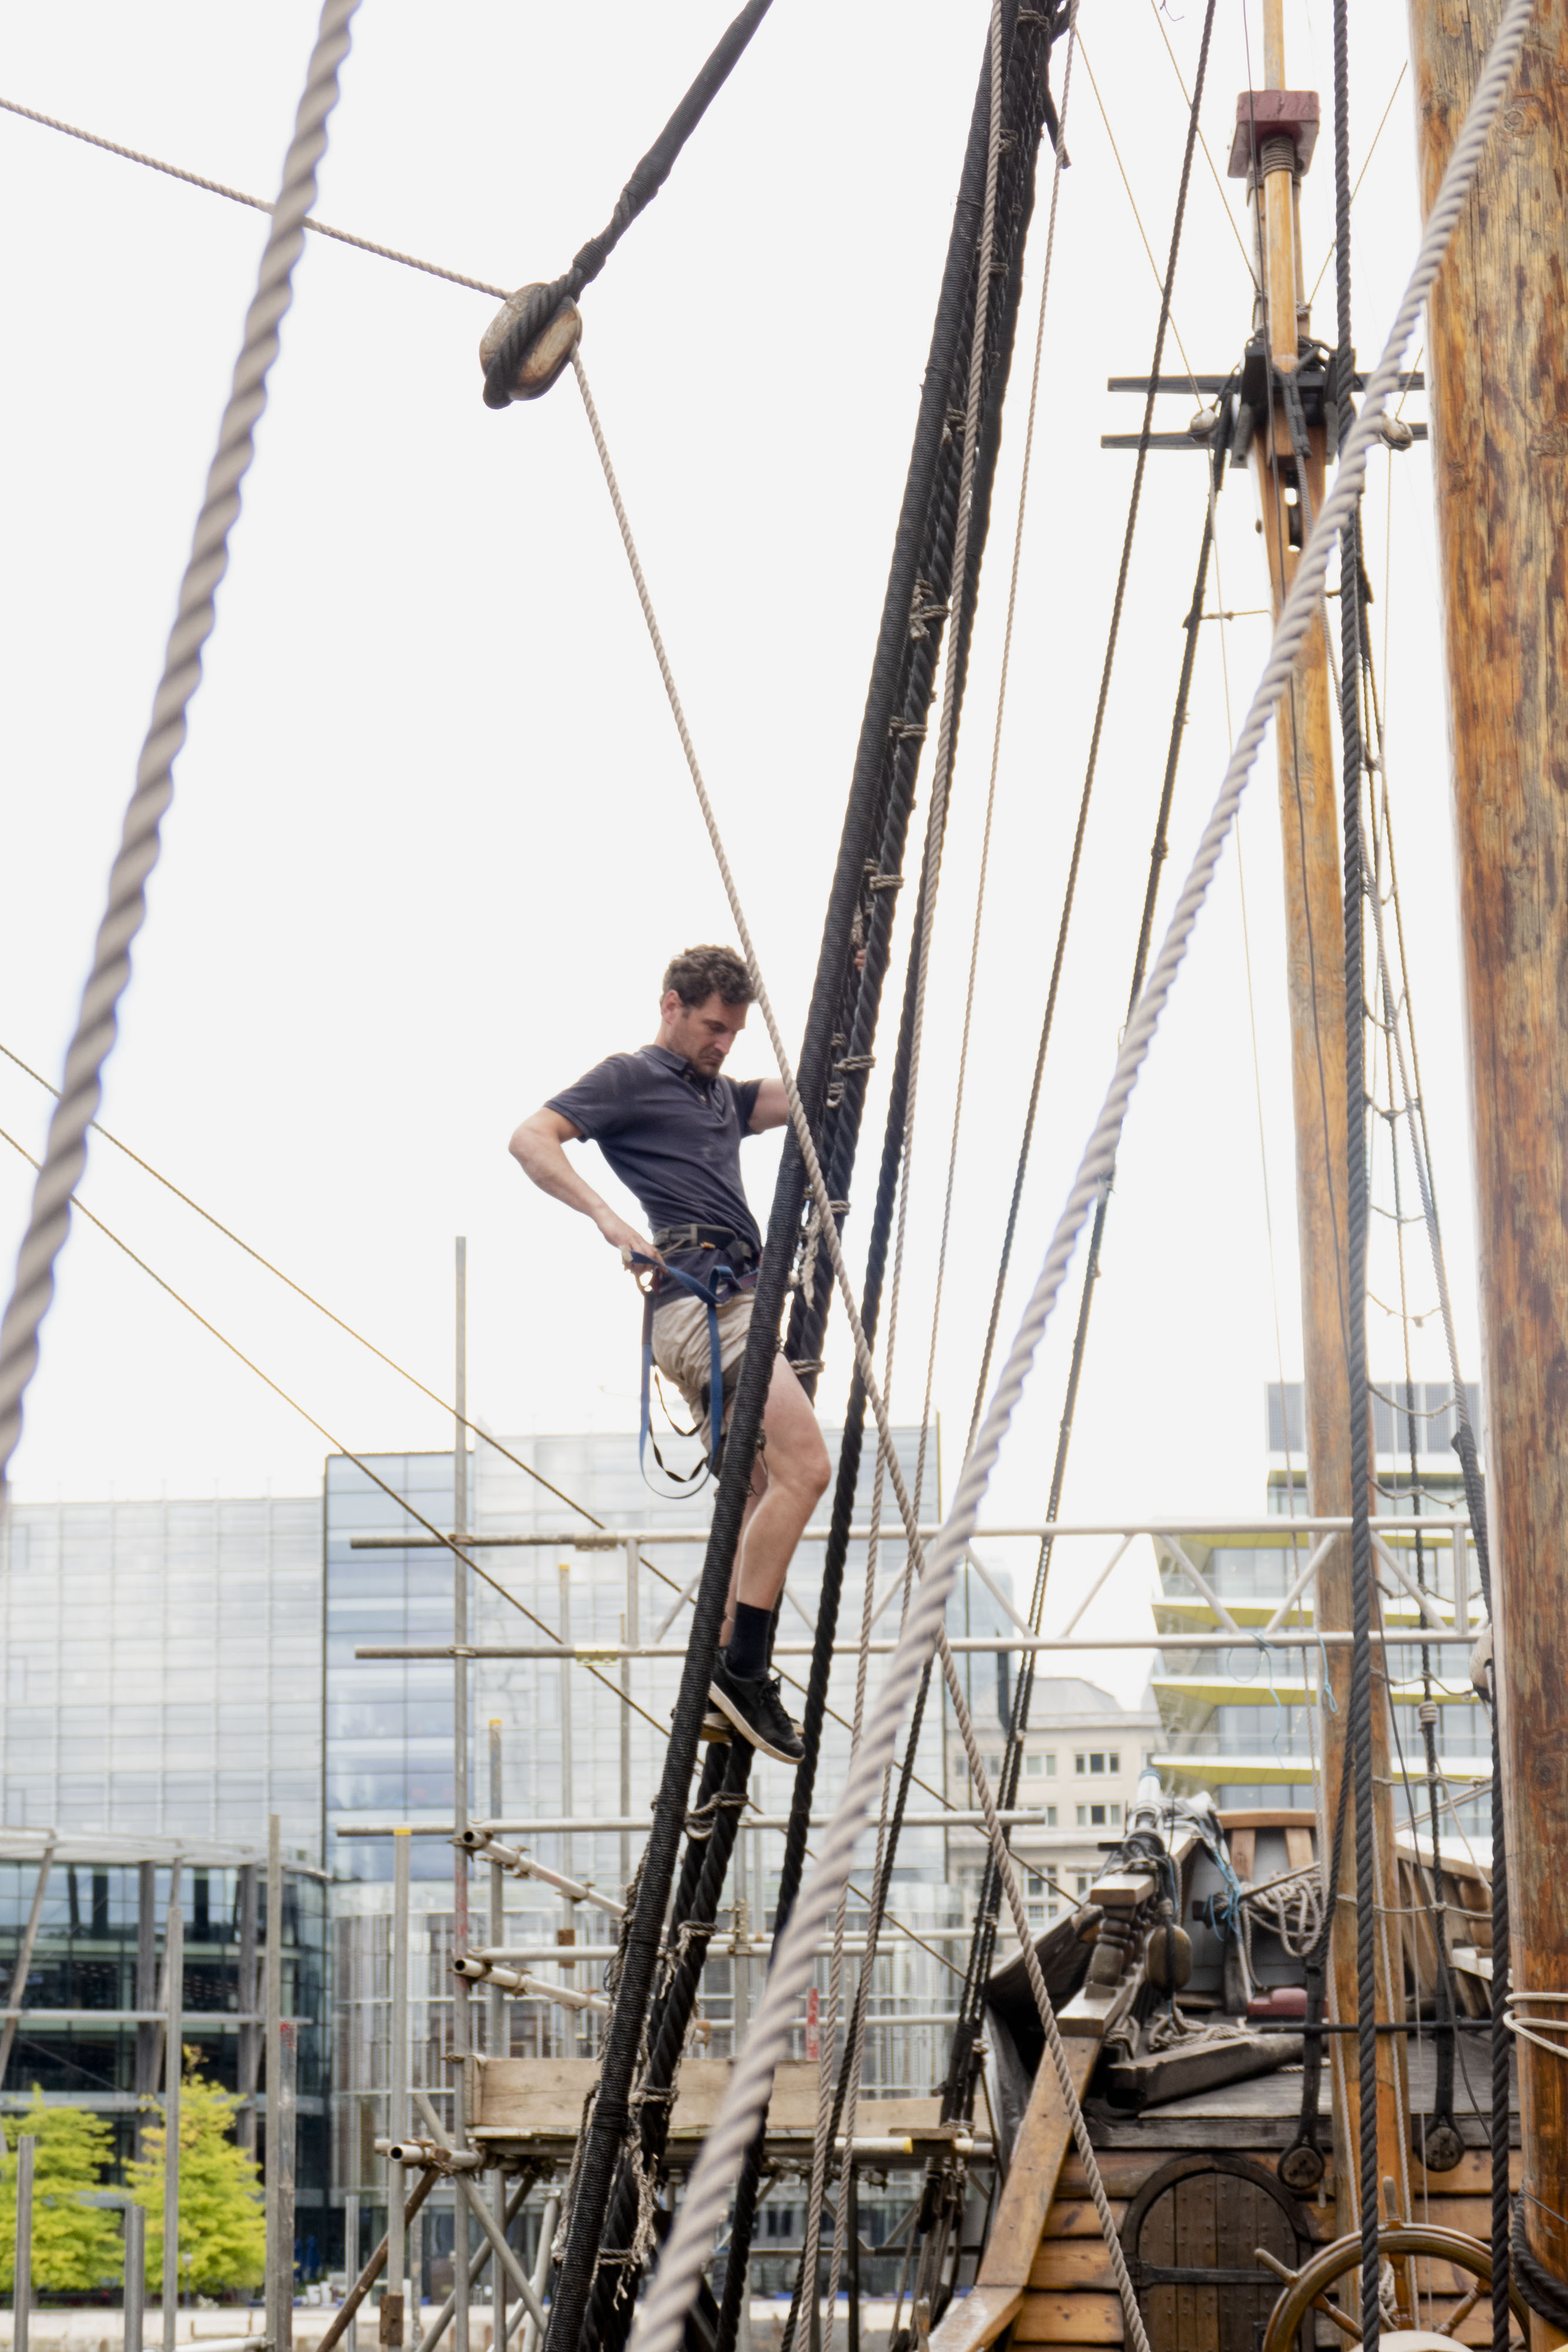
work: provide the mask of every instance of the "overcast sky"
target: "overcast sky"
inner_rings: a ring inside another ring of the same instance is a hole
[[[105,1123],[400,1361],[444,1394],[451,1367],[453,1236],[469,1240],[471,1401],[501,1431],[635,1424],[638,1307],[617,1262],[588,1224],[531,1192],[506,1154],[516,1120],[607,1053],[652,1035],[658,979],[674,949],[732,932],[575,388],[498,416],[483,408],[476,348],[489,299],[320,240],[307,241],[110,1071]],[[583,353],[767,977],[797,1044],[817,949],[986,22],[985,0],[884,9],[780,0],[651,210],[586,297]],[[0,115],[0,242],[10,352],[5,378],[0,1043],[57,1081],[266,226],[256,215]],[[934,1395],[949,1486],[967,1426],[1061,897],[1131,480],[1137,405],[1104,382],[1148,367],[1186,112],[1152,0],[1083,0]],[[1261,1505],[1265,1381],[1301,1374],[1278,824],[1271,741],[1126,1127],[1073,1450],[1066,1507],[1076,1519],[1241,1511]],[[734,0],[662,8],[471,1],[460,12],[366,0],[321,175],[320,217],[505,286],[548,276],[606,218],[630,167],[680,96]],[[298,1493],[318,1488],[324,1441],[80,1220],[73,1230],[15,1466],[22,1497]],[[1202,515],[1202,466],[1194,457],[1153,457],[1004,1332],[1011,1330],[1099,1102],[1118,1042]],[[5,96],[268,198],[275,191],[314,30],[309,0],[149,0],[64,11],[6,5]],[[1462,1344],[1477,1364],[1465,1069],[1428,459],[1426,449],[1373,461],[1365,511],[1407,938]],[[914,1417],[924,1381],[1050,181],[1043,167],[938,908],[894,1411]],[[80,1197],[337,1437],[358,1449],[440,1445],[443,1416],[95,1139]],[[1162,923],[1266,652],[1268,601],[1249,476],[1228,475],[1184,751]],[[1166,369],[1226,370],[1250,324],[1239,184],[1223,179],[1237,92],[1249,85],[1241,0],[1220,0]],[[1414,110],[1406,77],[1356,200],[1356,343],[1378,349],[1414,256]],[[994,1490],[993,1519],[1042,1515],[1071,1316],[1051,1336]],[[1330,13],[1325,0],[1286,0],[1291,81],[1322,91],[1325,129],[1303,193],[1304,245],[1314,273],[1332,238]],[[1358,171],[1406,56],[1403,11],[1357,9],[1351,140]],[[0,1061],[0,1126],[37,1150],[47,1098]],[[890,1034],[870,1108],[848,1239],[863,1251]],[[8,1276],[31,1172],[0,1148],[0,1236]],[[1162,21],[1189,88],[1201,32],[1199,0]],[[746,1172],[760,1211],[770,1196],[777,1141],[748,1144]],[[848,1381],[841,1323],[821,1394],[835,1419]],[[1397,1367],[1398,1328],[1375,1309],[1375,1372]],[[1416,1333],[1417,1372],[1440,1377],[1435,1327]],[[765,1037],[740,1044],[737,1075],[767,1067]],[[1318,295],[1315,330],[1333,340],[1333,271]],[[1061,1562],[1063,1610],[1093,1548]],[[1165,427],[1186,423],[1190,397],[1162,404]]]

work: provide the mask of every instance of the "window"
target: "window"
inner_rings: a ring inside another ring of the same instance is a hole
[[[1079,1775],[1084,1775],[1088,1768],[1086,1755],[1082,1752],[1076,1752],[1074,1758],[1075,1772]]]
[[[1045,1769],[1048,1777],[1054,1777],[1057,1769],[1056,1753],[1048,1751],[1045,1758]]]
[[[1119,1803],[1112,1802],[1109,1807],[1109,1821],[1112,1825],[1120,1825],[1122,1817],[1122,1809]]]
[[[1095,1803],[1088,1808],[1091,1826],[1103,1826],[1106,1824],[1106,1806],[1103,1803]]]
[[[1043,1879],[1040,1874],[1031,1872],[1028,1875],[1028,1894],[1031,1896],[1040,1896],[1044,1891]]]
[[[1119,1773],[1121,1768],[1119,1751],[1109,1751],[1107,1765],[1108,1771],[1113,1774]]]
[[[1088,1806],[1081,1804],[1076,1807],[1076,1822],[1078,1826],[1086,1826],[1088,1819]]]
[[[1145,1748],[1143,1752],[1143,1764],[1145,1769],[1152,1769],[1155,1763],[1155,1751],[1152,1748]]]
[[[1044,1757],[1036,1753],[1028,1755],[1025,1759],[1025,1772],[1027,1777],[1043,1777]]]
[[[1058,1808],[1054,1805],[1047,1805],[1045,1809],[1045,1823],[1048,1828],[1056,1828],[1058,1822]]]
[[[1090,1754],[1089,1764],[1091,1775],[1103,1774],[1105,1769],[1105,1755],[1103,1751],[1094,1751]]]
[[[1028,1918],[1031,1926],[1041,1926],[1045,1923],[1046,1907],[1043,1902],[1030,1902],[1027,1906]]]
[[[1048,1917],[1054,1918],[1058,1916],[1060,1909],[1060,1903],[1052,1898],[1047,1905]]]
[[[1082,1873],[1075,1874],[1074,1884],[1075,1893],[1080,1898],[1087,1895],[1091,1883],[1089,1874]]]

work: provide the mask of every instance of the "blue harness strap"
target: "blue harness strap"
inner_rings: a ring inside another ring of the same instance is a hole
[[[710,1284],[668,1265],[658,1269],[663,1277],[674,1281],[706,1306],[710,1357],[709,1405],[709,1442],[706,1460],[679,1483],[686,1483],[716,1462],[722,1440],[724,1403],[718,1308],[728,1297],[741,1295],[741,1284],[727,1263],[717,1265]],[[645,1455],[652,1439],[651,1391],[653,1363],[653,1326],[659,1297],[652,1286],[643,1293],[640,1408],[639,1465],[646,1482]],[[656,1262],[634,1252],[631,1261],[633,1265],[653,1267]],[[664,1468],[655,1443],[653,1450],[661,1470]]]

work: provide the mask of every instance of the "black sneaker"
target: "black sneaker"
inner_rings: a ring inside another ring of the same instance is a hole
[[[781,1704],[779,1677],[765,1675],[745,1679],[731,1673],[721,1654],[715,1662],[710,1685],[710,1696],[723,1713],[750,1744],[778,1762],[798,1765],[804,1756],[803,1741]]]

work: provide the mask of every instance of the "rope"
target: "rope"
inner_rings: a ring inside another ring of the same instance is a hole
[[[1375,1807],[1371,1636],[1374,1610],[1374,1577],[1370,1519],[1369,1408],[1365,1317],[1369,1213],[1365,1123],[1364,927],[1364,875],[1360,826],[1362,751],[1359,698],[1362,597],[1358,503],[1352,501],[1343,515],[1340,545],[1342,646],[1340,677],[1343,785],[1346,1113],[1347,1118],[1346,1246],[1348,1295],[1344,1308],[1350,1419],[1353,1627],[1349,1730],[1354,1781],[1361,2297],[1364,2352],[1377,2352],[1381,2320],[1380,2171],[1378,2140],[1376,1905],[1378,1880]],[[1347,0],[1333,0],[1333,39],[1336,232],[1338,431],[1343,442],[1353,421]],[[1304,493],[1308,471],[1298,466]]]
[[[1112,1082],[976,1443],[958,1479],[953,1508],[937,1539],[814,1872],[777,1948],[765,1994],[714,2127],[706,2138],[643,2308],[639,2352],[674,2352],[736,2167],[765,2108],[774,2071],[787,2046],[795,2008],[810,1974],[813,1948],[831,1912],[880,1777],[894,1750],[900,1718],[936,1638],[985,1493],[1097,1187],[1111,1167],[1133,1090],[1178,971],[1273,709],[1314,616],[1334,536],[1354,503],[1377,423],[1395,388],[1398,364],[1475,175],[1490,125],[1505,96],[1531,14],[1532,0],[1510,1],[1424,230],[1418,256],[1382,359],[1367,383],[1363,408],[1342,448],[1340,467],[1284,603],[1270,654],[1147,984],[1124,1037]],[[1048,2029],[1048,2045],[1065,2077],[1065,2054]],[[1103,2217],[1114,2260],[1118,2243],[1109,2215]]]
[[[226,200],[272,215],[277,208],[264,200],[2,97],[0,110]],[[310,216],[298,224],[304,229],[414,270],[505,300],[508,290],[369,240]]]
[[[1137,517],[1141,485],[1183,226],[1215,12],[1211,0],[1206,16],[1147,393],[1136,469],[1103,665],[1095,724],[1081,800],[1073,857],[1061,918],[1051,979],[969,1431],[971,1444],[983,1398],[1011,1254],[1071,911],[1077,863],[1084,836]],[[1212,481],[1207,494],[1196,584],[1186,626],[1186,640],[1128,999],[1129,1015],[1142,989],[1190,688],[1213,533]],[[944,2116],[954,2117],[967,2105],[974,2071],[974,2027],[995,1946],[998,1891],[988,1864],[977,1915],[977,1933],[944,2100]],[[1048,1519],[1056,1518],[1064,1483],[1109,1199],[1108,1179],[1095,1207],[1052,1469]],[[1010,1716],[1001,1784],[1003,1804],[1014,1801],[1039,1661],[1032,1652],[1023,1659]],[[1038,1633],[1042,1618],[1053,1548],[1047,1538],[1037,1557],[1029,1622]]]
[[[554,281],[534,287],[517,317],[509,325],[486,371],[484,403],[494,410],[508,407],[519,364],[533,341],[564,299],[572,299],[598,276],[625,231],[657,194],[686,142],[765,16],[771,0],[750,0],[727,29],[654,143],[633,170],[604,229],[580,247],[566,272]]]
[[[1055,127],[1053,169],[1020,478],[971,945],[921,1433],[929,1423],[934,1367],[957,1155],[1011,653],[1062,170],[1079,1],[1070,0],[1061,95]],[[889,1775],[884,1774],[879,1813],[877,1851],[873,1878],[875,1899],[868,1918],[855,2002],[835,2096],[818,2126],[824,2150],[842,2121],[846,2146],[853,2139],[865,2052],[870,1990],[899,1822],[888,1823]],[[878,1450],[857,1683],[857,1727],[872,1629],[871,1601],[883,1496],[883,1463]],[[828,2294],[829,2352],[831,2348],[845,2233],[835,2230]],[[894,1287],[894,1317],[903,1255],[904,1218],[902,1208]],[[891,1317],[883,1393],[891,1388],[894,1318]],[[902,1622],[909,1602],[912,1563],[906,1561]],[[907,1202],[909,1158],[905,1149],[903,1202]],[[912,1726],[908,1759],[912,1766],[917,1727]],[[815,2281],[815,2267],[802,2267],[804,2276]],[[816,2153],[814,2149],[812,2187],[816,2189]]]
[[[1042,1079],[1063,966],[1118,642],[1153,422],[1156,383],[1160,373],[1183,228],[1216,4],[1208,0],[1161,299],[1145,408],[1097,700],[1033,1075],[991,1310],[983,1348],[968,1441],[972,1444],[989,1372],[1030,1153]]]
[[[1046,244],[998,694],[944,1202],[921,1421],[921,1444],[930,1421],[945,1275],[951,1223],[1000,751],[1009,679],[1046,319],[1065,144],[1067,116],[1077,29],[1078,0],[1071,1]],[[922,940],[917,1022],[923,1013],[932,905]],[[916,1476],[916,1499],[922,1481]]]
[[[240,484],[253,459],[255,428],[266,406],[268,375],[278,348],[280,323],[291,301],[293,273],[303,245],[302,225],[316,197],[316,170],[327,145],[327,119],[339,96],[339,71],[350,47],[350,25],[360,0],[325,0],[316,42],[213,462],[120,846],[111,871],[108,900],[67,1062],[62,1097],[54,1115],[0,1336],[0,1497],[21,1431],[23,1399],[38,1360],[40,1327],[54,1294],[55,1267],[68,1230],[71,1201],[86,1161],[86,1132],[101,1098],[102,1071],[115,1040],[119,1003],[130,981],[131,944],[146,916],[145,884],[159,857],[161,823],[172,801],[173,763],[184,739],[186,714],[201,676],[201,649],[214,626],[216,589],[226,569],[229,536],[240,509]]]
[[[915,1512],[922,1486],[1065,142],[1078,0],[1071,1],[1019,490],[915,1478]],[[927,837],[934,844],[924,872],[904,1132],[899,1222],[890,1304],[884,1395],[890,1391],[913,1161],[916,1088],[941,853],[951,772],[961,661],[961,630],[950,630]],[[800,2276],[815,2300],[821,2210],[831,2140],[842,2117],[846,2144],[852,2141],[866,2038],[865,2017],[882,1919],[882,1899],[872,1906],[837,2095],[831,2082],[832,2038],[823,2044],[821,2091]],[[1002,98],[1000,6],[993,10],[990,29],[989,134],[953,567],[954,582],[966,580],[996,216]],[[858,1670],[855,1726],[861,1727],[886,1459],[879,1447],[874,1479]],[[835,2228],[827,2300],[827,2352],[831,2352],[845,2232]],[[884,1779],[873,1886],[879,1897],[885,1896],[888,1790]],[[832,2016],[837,2017],[837,1966],[831,1974]],[[841,1901],[836,1916],[835,1942],[845,1916]]]

